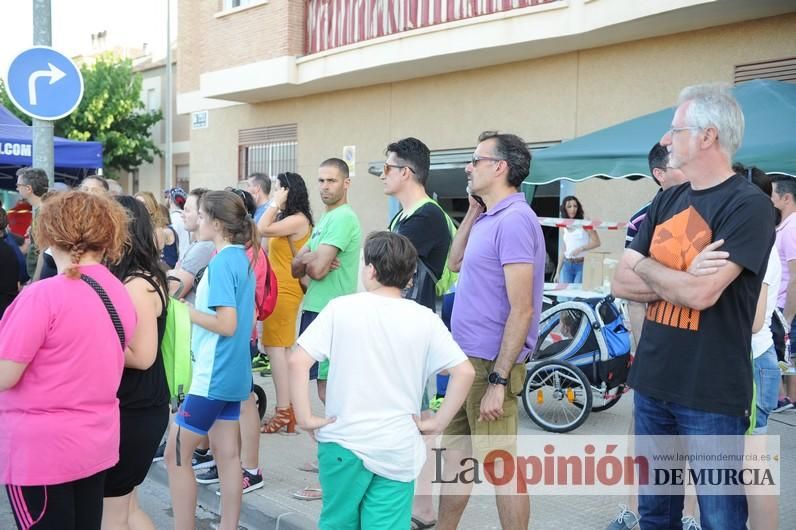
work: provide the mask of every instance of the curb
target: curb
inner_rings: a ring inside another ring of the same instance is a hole
[[[305,515],[285,509],[285,507],[267,498],[259,497],[258,508],[247,502],[245,495],[241,505],[240,524],[253,529],[296,530],[317,530],[317,524]],[[221,509],[220,497],[216,493],[217,487],[204,487],[198,484],[197,493],[197,502],[205,509],[219,516]],[[165,466],[161,461],[152,465],[148,474],[149,478],[168,489],[168,478]]]

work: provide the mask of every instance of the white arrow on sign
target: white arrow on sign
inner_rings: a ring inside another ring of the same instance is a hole
[[[51,85],[65,77],[66,74],[51,63],[48,62],[49,70],[41,70],[34,72],[30,75],[28,83],[29,95],[29,100],[31,105],[37,105],[37,97],[35,84],[38,79],[42,77],[50,77],[49,85]]]

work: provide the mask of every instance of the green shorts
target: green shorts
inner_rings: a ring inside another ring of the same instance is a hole
[[[414,494],[414,482],[402,482],[379,476],[366,469],[362,461],[352,452],[335,443],[318,443],[319,476],[323,495],[323,503],[319,526],[320,530],[405,530],[411,526],[411,517]]]
[[[317,379],[325,381],[328,380],[329,366],[329,360],[319,362]]]

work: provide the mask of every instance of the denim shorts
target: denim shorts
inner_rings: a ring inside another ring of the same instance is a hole
[[[772,346],[761,355],[754,359],[754,379],[756,387],[756,421],[754,434],[765,434],[767,431],[767,423],[768,417],[771,412],[777,405],[778,395],[781,378],[781,372],[778,365],[776,353],[774,346]]]

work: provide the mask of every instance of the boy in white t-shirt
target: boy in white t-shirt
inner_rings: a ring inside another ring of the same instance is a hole
[[[473,368],[440,319],[431,310],[401,296],[401,290],[411,279],[418,259],[415,249],[406,237],[388,232],[373,232],[365,241],[362,279],[367,292],[333,299],[300,337],[290,357],[290,390],[297,422],[304,429],[317,431],[320,480],[324,494],[320,529],[377,528],[404,530],[410,526],[414,482],[425,460],[426,450],[421,434],[440,434],[464,402],[474,376]],[[442,370],[449,370],[451,377],[445,401],[434,417],[419,421],[422,395],[427,378]],[[327,418],[312,416],[309,399],[309,370],[314,361],[330,361],[326,408]]]

